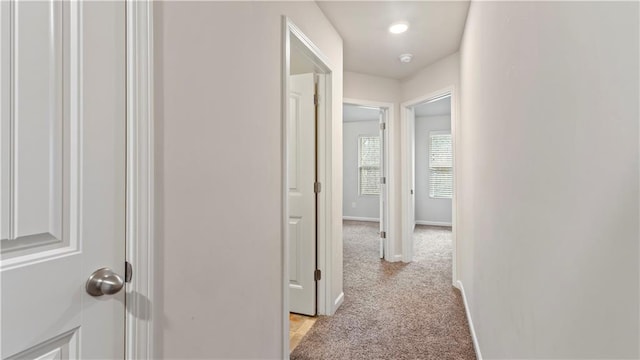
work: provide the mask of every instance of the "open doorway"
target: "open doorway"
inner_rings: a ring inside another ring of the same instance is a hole
[[[284,241],[283,252],[284,300],[283,304],[285,312],[283,341],[285,348],[292,350],[300,339],[313,325],[317,314],[329,314],[333,304],[326,300],[332,277],[327,275],[332,259],[330,241],[332,212],[327,208],[333,192],[330,179],[332,138],[326,134],[331,134],[332,94],[332,70],[326,57],[288,18],[284,17],[283,92],[283,158],[285,165],[283,169],[283,227]]]
[[[408,262],[415,261],[426,247],[441,246],[452,256],[452,284],[456,283],[456,254],[455,221],[456,206],[455,191],[455,111],[453,89],[449,88],[427,96],[402,104],[402,121],[403,125],[402,140],[402,172],[404,180],[401,185],[403,198],[403,209],[406,216],[403,216],[403,261]]]
[[[452,226],[453,169],[453,156],[451,136],[451,96],[447,96],[415,106],[414,157],[414,199],[415,225],[448,227]]]
[[[390,246],[389,215],[389,151],[389,145],[388,126],[392,112],[392,104],[380,103],[345,98],[343,108],[343,226],[356,225],[360,222],[366,223],[361,225],[370,227],[377,226],[378,242],[378,258],[389,260],[391,252]]]

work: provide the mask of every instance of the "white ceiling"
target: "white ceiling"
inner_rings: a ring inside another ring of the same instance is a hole
[[[414,108],[416,117],[435,116],[451,115],[451,97],[446,97],[433,102],[423,104],[419,105]]]
[[[375,108],[364,107],[355,105],[347,104],[343,104],[343,122],[369,121],[379,121],[379,109]]]
[[[464,28],[469,5],[469,0],[459,1],[327,1],[317,0],[318,5],[343,38],[344,44],[344,70],[397,79],[404,79],[440,59],[458,51]],[[395,21],[408,21],[410,25],[409,30],[402,34],[390,34],[387,28]],[[414,56],[412,63],[406,64],[399,62],[398,55],[411,52]]]

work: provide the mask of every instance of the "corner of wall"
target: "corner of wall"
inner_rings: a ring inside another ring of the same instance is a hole
[[[330,314],[328,315],[333,315],[342,304],[344,300],[344,292],[340,292],[340,293],[333,302],[332,306],[332,310]]]
[[[455,285],[460,291],[462,296],[466,315],[469,326],[470,331],[477,360],[481,360],[483,359],[480,348],[474,325],[471,314],[470,309],[464,288],[462,281],[458,280]]]
[[[414,74],[402,80],[400,84],[400,102],[406,102],[444,88],[451,86],[458,87],[460,76],[460,53],[458,49],[456,52],[450,54],[431,64]]]

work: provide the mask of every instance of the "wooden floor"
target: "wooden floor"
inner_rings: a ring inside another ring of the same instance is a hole
[[[304,336],[311,329],[317,318],[296,314],[290,313],[289,319],[290,321],[290,352],[294,350]]]

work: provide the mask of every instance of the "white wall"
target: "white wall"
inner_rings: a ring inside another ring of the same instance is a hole
[[[429,133],[432,131],[451,131],[451,115],[443,115],[441,116],[428,116],[416,118],[415,131],[415,214],[416,222],[438,223],[451,225],[452,219],[452,199],[434,198],[429,198],[429,158],[428,154],[429,144]]]
[[[394,103],[398,101],[400,97],[400,81],[393,79],[346,71],[344,73],[344,97],[362,100],[377,101],[381,102]]]
[[[343,217],[353,217],[364,218],[372,220],[379,220],[380,208],[380,200],[379,196],[371,195],[359,195],[358,188],[359,175],[358,177],[358,162],[359,136],[379,136],[379,120],[375,118],[368,121],[355,121],[343,123],[343,207]]]
[[[404,102],[413,100],[451,86],[458,88],[459,84],[460,64],[460,57],[458,51],[432,64],[410,77],[402,80],[401,87],[401,101]]]
[[[459,230],[459,267],[483,357],[489,359],[514,358],[639,358],[639,153],[639,11],[637,2],[472,2],[461,50],[462,114],[460,159],[463,163],[459,189],[462,225]]]
[[[332,154],[331,185],[334,190],[330,205],[335,216],[331,237],[335,251],[332,272],[336,280],[330,294],[335,297],[342,292],[342,142],[342,40],[314,2],[160,2],[155,4],[156,160],[157,211],[156,248],[156,302],[153,306],[156,325],[156,358],[239,358],[282,359],[289,351],[283,347],[283,309],[282,156],[281,75],[282,63],[282,15],[288,15],[328,57],[333,69]]]

